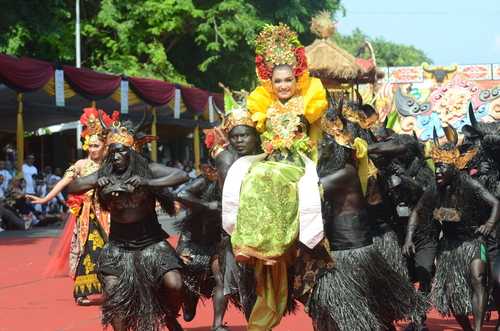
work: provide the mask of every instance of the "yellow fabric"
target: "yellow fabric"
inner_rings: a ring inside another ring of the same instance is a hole
[[[133,91],[129,89],[128,94],[128,104],[130,105],[134,105],[139,104],[143,102]],[[121,88],[116,90],[115,91],[111,96],[112,99],[118,103],[122,102],[121,101]]]
[[[369,168],[368,149],[368,145],[366,141],[358,137],[354,141],[353,147],[356,153],[356,158],[358,162],[358,175],[361,185],[364,196],[367,190],[367,186],[369,174]]]
[[[49,81],[47,83],[43,88],[44,91],[48,94],[52,96],[55,96],[55,82],[54,77],[51,77]],[[64,95],[65,99],[71,98],[76,95],[76,92],[71,88],[69,84],[65,81],[64,84]]]
[[[320,80],[316,78],[307,77],[307,81],[299,84],[299,95],[303,96],[304,104],[303,116],[305,116],[309,123],[313,123],[321,117],[323,113],[327,108],[328,104],[325,90]],[[269,89],[261,85],[254,90],[247,98],[247,108],[252,115],[252,119],[257,123],[256,127],[259,132],[265,131],[265,123],[267,116],[267,111],[271,104],[277,101],[276,97]]]
[[[151,135],[154,137],[158,136],[157,135],[157,113],[156,109],[152,106],[151,110],[153,117],[153,119],[151,127]],[[151,157],[152,161],[157,162],[158,160],[158,153],[157,142],[158,141],[155,140],[151,141]]]
[[[248,322],[248,331],[268,331],[275,327],[279,324],[287,306],[288,296],[287,264],[284,257],[272,266],[267,265],[261,260],[256,261],[255,269],[256,287],[257,299]]]
[[[311,150],[311,160],[312,160],[316,163],[317,163],[318,157],[318,142],[321,141],[323,132],[320,124],[319,121],[314,122],[316,123],[311,124],[309,131],[309,135],[311,142],[312,147]]]
[[[17,97],[18,104],[17,119],[16,139],[17,159],[17,171],[22,174],[22,168],[24,157],[24,132],[23,109],[23,94],[18,92]]]

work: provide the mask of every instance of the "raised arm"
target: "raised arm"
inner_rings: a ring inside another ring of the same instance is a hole
[[[32,195],[25,195],[32,203],[37,204],[45,204],[52,200],[55,197],[65,188],[76,178],[77,178],[79,174],[82,167],[87,160],[83,159],[78,161],[74,164],[69,167],[66,171],[63,178],[59,181],[57,183],[49,193],[44,197],[39,197]]]
[[[89,190],[93,189],[97,187],[98,178],[98,174],[99,173],[95,172],[87,176],[81,177],[80,177],[76,179],[69,183],[68,187],[68,191],[69,193],[78,194],[83,193]]]
[[[32,195],[26,195],[26,198],[30,200],[33,204],[45,204],[52,200],[55,197],[67,186],[73,181],[73,177],[65,176],[59,181],[57,183],[49,193],[44,197],[39,197]]]
[[[176,199],[187,207],[190,208],[216,209],[219,206],[217,201],[208,202],[199,198],[200,196],[207,187],[207,179],[203,177],[199,177],[190,183],[187,184],[181,191],[176,194]]]
[[[158,188],[178,185],[183,183],[187,181],[188,179],[187,173],[179,169],[165,166],[158,163],[150,163],[149,167],[153,175],[153,178],[146,181],[145,185],[154,188]]]
[[[370,156],[374,155],[387,157],[392,158],[396,157],[406,152],[407,146],[404,144],[397,143],[395,140],[387,140],[389,141],[380,142],[368,145],[368,152]]]

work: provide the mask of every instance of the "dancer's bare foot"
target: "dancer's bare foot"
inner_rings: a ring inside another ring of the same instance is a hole
[[[221,326],[214,327],[210,330],[213,331],[230,331],[229,329],[224,326],[220,325]]]
[[[169,331],[185,331],[176,319],[170,319],[167,323],[167,327]]]
[[[85,296],[83,297],[79,297],[75,299],[76,304],[80,306],[89,306],[93,304],[91,300],[87,297]]]

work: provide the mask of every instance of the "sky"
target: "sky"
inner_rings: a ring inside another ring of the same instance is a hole
[[[340,14],[336,16],[338,33],[347,34],[357,27],[371,38],[382,37],[387,40],[414,46],[424,51],[434,64],[448,65],[453,64],[467,64],[500,63],[500,0],[412,0],[343,0],[342,3],[346,10],[345,18]]]

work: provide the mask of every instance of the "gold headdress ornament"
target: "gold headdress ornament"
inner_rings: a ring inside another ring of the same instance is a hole
[[[112,144],[121,144],[128,147],[132,148],[136,147],[136,141],[135,136],[145,123],[146,117],[146,111],[144,111],[143,117],[139,124],[134,127],[130,121],[121,122],[117,119],[112,122],[109,126],[103,122],[101,114],[99,114],[99,118],[102,126],[108,131],[107,136],[106,143],[108,146]]]
[[[252,119],[251,115],[246,108],[246,98],[248,94],[246,91],[234,92],[230,91],[227,87],[220,83],[219,84],[224,90],[224,113],[219,110],[215,103],[213,105],[216,110],[222,118],[222,122],[221,126],[224,132],[227,134],[236,126],[243,125],[255,128],[255,123]],[[235,100],[234,96],[237,96],[238,101]]]
[[[459,169],[464,169],[469,162],[477,153],[477,149],[471,149],[466,152],[462,154],[459,150],[457,146],[458,140],[458,135],[456,131],[452,126],[448,124],[448,126],[444,127],[445,135],[447,139],[451,146],[451,149],[449,145],[448,148],[444,148],[440,145],[439,140],[435,126],[433,132],[433,138],[434,142],[432,146],[430,151],[430,155],[434,163],[442,163],[452,165]]]
[[[329,100],[330,108],[321,118],[321,127],[323,131],[331,136],[337,144],[346,147],[355,151],[355,154],[358,165],[358,177],[359,177],[363,193],[366,194],[368,187],[368,182],[369,178],[377,176],[378,170],[368,156],[368,143],[360,137],[353,137],[346,129],[340,115],[335,110],[335,102],[329,92],[327,95]]]
[[[344,125],[342,121],[337,114],[332,120],[327,118],[329,115],[326,113],[322,116],[320,124],[322,131],[332,136],[337,143],[345,147],[351,148],[354,140],[351,134],[344,129]]]
[[[83,108],[83,113],[80,118],[80,122],[84,127],[80,136],[84,139],[83,150],[87,151],[90,145],[99,141],[105,140],[103,124],[102,126],[99,116],[102,116],[102,121],[105,125],[109,125],[118,118],[119,114],[118,112],[114,112],[111,117],[106,114],[103,110],[94,108],[95,107]]]
[[[368,104],[364,104],[362,97],[358,90],[356,88],[357,103],[350,103],[344,104],[343,99],[341,99],[341,107],[340,107],[342,114],[345,118],[351,122],[357,123],[360,127],[364,129],[368,129],[375,125],[379,119],[378,114],[372,106]],[[357,107],[357,110],[353,109]]]

